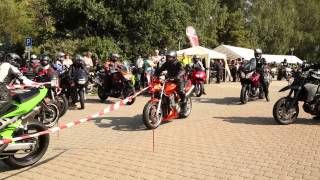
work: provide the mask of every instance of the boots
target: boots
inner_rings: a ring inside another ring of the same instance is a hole
[[[269,102],[270,100],[268,93],[266,96],[266,101]]]

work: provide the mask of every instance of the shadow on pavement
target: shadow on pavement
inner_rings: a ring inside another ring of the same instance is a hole
[[[94,121],[97,126],[101,128],[112,128],[113,130],[126,131],[137,131],[146,130],[146,128],[142,120],[142,115],[137,115],[133,117],[111,117],[95,118]]]
[[[86,99],[85,103],[96,104],[96,103],[107,104],[112,104],[116,102],[116,101],[105,100],[104,102],[101,102],[100,99]]]
[[[7,179],[8,179],[15,176],[27,171],[31,170],[32,169],[48,162],[60,156],[69,150],[63,150],[63,151],[43,161],[39,162],[32,166],[28,167],[25,169],[23,169],[23,170],[13,174],[6,176],[8,177],[1,178],[2,180]],[[6,172],[15,170],[17,169],[13,169],[7,166],[2,162],[0,162],[0,173],[2,172]]]
[[[202,103],[210,103],[222,105],[241,105],[241,103],[239,97],[227,97],[219,99],[217,98],[193,98],[194,103],[195,102]]]
[[[212,118],[221,119],[226,122],[239,124],[243,124],[260,125],[279,125],[275,120],[273,117],[214,117]],[[315,125],[320,125],[320,120],[314,119],[309,119],[299,118],[292,124],[296,124]]]

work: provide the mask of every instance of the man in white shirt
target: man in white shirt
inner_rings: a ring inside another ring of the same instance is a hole
[[[88,51],[84,57],[84,61],[86,66],[88,69],[88,70],[92,68],[93,66],[93,62],[91,57],[92,55],[92,53]]]
[[[74,62],[70,59],[70,55],[68,54],[66,54],[64,60],[63,61],[63,65],[67,67],[68,69],[73,63]]]

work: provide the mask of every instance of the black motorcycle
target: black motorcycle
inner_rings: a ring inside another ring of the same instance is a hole
[[[72,100],[73,103],[80,102],[80,109],[84,109],[85,107],[85,91],[87,84],[88,80],[88,76],[86,71],[84,69],[78,68],[79,69],[75,69],[73,73],[72,73],[70,85],[70,93]]]
[[[109,96],[117,98],[124,99],[135,94],[135,89],[133,85],[132,78],[130,73],[124,71],[118,70],[119,71],[114,71],[106,73],[101,73],[98,75],[99,79],[99,82],[97,82],[98,86],[98,95],[100,99],[102,102],[106,100]],[[131,101],[127,102],[127,105],[130,105],[134,103],[135,99],[134,97]]]
[[[320,72],[313,70],[308,70],[296,75],[293,82],[289,85],[281,89],[279,92],[290,90],[289,95],[285,97],[279,99],[275,104],[273,108],[273,116],[277,123],[286,125],[289,124],[294,123],[297,118],[299,113],[299,109],[298,102],[303,101],[304,102],[303,107],[304,111],[312,115],[316,116],[320,116],[320,95],[319,91],[320,83]]]

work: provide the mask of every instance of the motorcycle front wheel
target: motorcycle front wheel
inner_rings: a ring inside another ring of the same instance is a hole
[[[151,101],[146,104],[143,110],[143,121],[145,125],[148,129],[155,129],[160,125],[162,121],[163,113],[162,108],[160,108],[160,111],[158,115],[157,116],[157,111],[158,103],[160,102],[153,102]]]
[[[203,92],[203,90],[204,88],[202,83],[196,83],[195,85],[194,92],[196,97],[201,97],[201,96]]]
[[[12,152],[8,152],[9,154],[13,153],[14,154],[8,156],[4,155],[3,158],[3,162],[9,166],[13,168],[21,168],[29,166],[34,164],[40,160],[43,156],[47,150],[49,143],[50,137],[49,139],[49,134],[45,134],[34,138],[30,138],[22,141],[16,142],[16,144],[21,143],[36,143],[33,149],[29,150],[23,150]],[[26,130],[25,130],[21,133],[15,135],[16,137],[25,135],[29,135],[37,133],[43,131],[47,130],[46,126],[40,122],[36,121],[30,121],[27,126]]]
[[[299,110],[298,103],[291,108],[288,107],[292,100],[286,97],[282,97],[284,98],[280,98],[275,104],[273,108],[273,116],[277,123],[283,125],[287,125],[293,123],[294,123],[298,116],[299,112]]]
[[[85,107],[85,100],[84,89],[80,89],[82,90],[79,90],[79,97],[80,105],[80,109],[84,109]]]
[[[128,87],[131,89],[129,89],[126,97],[125,98],[132,96],[135,94],[135,89],[132,87]],[[131,100],[126,103],[126,105],[132,105],[135,101],[136,98],[132,98]]]
[[[242,87],[240,96],[240,100],[242,104],[246,104],[249,100],[249,90],[247,85],[243,85]]]
[[[59,111],[59,117],[62,117],[67,112],[69,105],[67,104],[69,104],[68,100],[65,95],[66,94],[64,94],[56,96],[56,100],[58,105]]]

